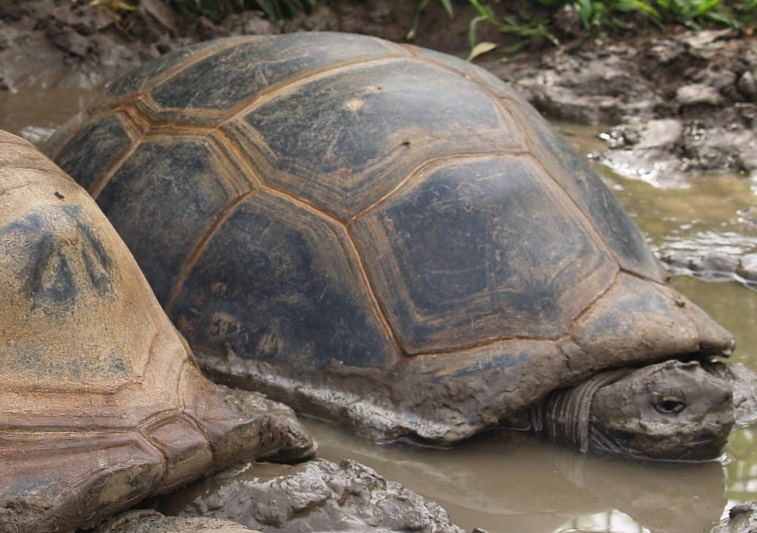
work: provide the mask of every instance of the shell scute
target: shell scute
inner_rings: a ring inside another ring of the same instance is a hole
[[[380,322],[343,231],[321,216],[275,195],[260,193],[241,202],[218,228],[195,263],[168,314],[178,323],[182,324],[189,341],[220,348],[227,343],[241,357],[256,357],[303,372],[318,371],[332,358],[349,365],[386,367],[394,357],[394,348]]]
[[[244,119],[267,145],[263,153],[273,171],[265,174],[265,179],[277,187],[285,189],[343,220],[353,217],[391,191],[416,167],[436,157],[471,152],[494,151],[524,151],[525,147],[514,119],[500,109],[494,99],[477,84],[460,76],[454,76],[433,65],[415,60],[399,59],[386,62],[369,63],[330,73],[303,85],[299,85],[258,107],[252,108]]]
[[[617,272],[617,265],[595,238],[584,218],[562,199],[562,191],[546,186],[541,169],[525,156],[453,160],[416,177],[415,181],[354,222],[351,228],[369,274],[402,346],[410,353],[455,349],[504,337],[551,338],[565,333],[578,313],[609,286]]]
[[[622,268],[654,280],[663,281],[666,275],[664,269],[651,250],[638,228],[610,190],[602,182],[600,177],[589,167],[587,162],[541,117],[527,105],[518,109],[526,118],[527,123],[532,129],[536,140],[534,154],[543,163],[554,178],[565,190],[597,228],[602,239],[614,253]]]
[[[9,209],[9,221],[0,227],[0,254],[3,264],[4,307],[0,314],[0,321],[8,338],[0,352],[0,382],[16,383],[21,388],[58,390],[79,385],[110,389],[126,385],[142,372],[149,352],[127,351],[118,341],[111,344],[98,343],[96,331],[82,332],[82,338],[70,343],[55,343],[55,350],[51,351],[50,342],[81,320],[92,320],[92,312],[112,313],[114,301],[120,296],[114,287],[119,275],[102,233],[93,228],[79,205],[68,203],[69,188],[74,184],[63,184],[69,187],[51,187],[45,200],[30,208],[22,198],[16,198],[16,209]],[[82,351],[100,353],[99,357],[81,358]],[[10,193],[6,201],[13,201],[24,189]]]
[[[390,49],[379,41],[360,36],[354,36],[337,45],[324,34],[315,38],[290,33],[282,38],[262,38],[218,51],[213,55],[191,64],[154,88],[150,93],[153,100],[162,108],[222,110],[234,107],[282,80],[320,67],[325,64],[391,56]],[[202,84],[203,91],[195,90]]]
[[[235,184],[232,179],[224,179],[229,173],[225,168],[229,164],[225,156],[219,155],[214,143],[209,138],[192,136],[168,138],[157,136],[143,141],[114,175],[97,199],[100,206],[106,211],[146,274],[160,302],[165,305],[180,277],[182,266],[217,216],[239,193],[251,187],[248,183]],[[149,239],[142,238],[142,225],[148,220],[153,230]],[[132,199],[127,205],[124,198]],[[243,173],[230,173],[237,177]]]
[[[113,167],[116,162],[126,154],[132,143],[130,136],[119,114],[113,114],[93,121],[75,132],[74,136],[68,141],[68,148],[59,155],[57,161],[64,171],[85,172],[87,177],[79,182],[85,189],[89,189],[97,179]]]
[[[231,37],[224,41],[212,41],[201,43],[175,51],[171,54],[161,56],[130,71],[110,84],[106,91],[107,96],[115,97],[134,94],[144,90],[156,80],[161,78],[165,73],[169,72],[181,63],[206,54],[222,46],[228,46],[242,42],[249,41],[252,37]]]
[[[576,324],[573,333],[574,340],[584,350],[581,358],[572,362],[571,366],[577,369],[586,368],[588,364],[605,367],[615,365],[647,363],[664,359],[672,353],[681,354],[707,353],[711,344],[718,347],[712,349],[713,354],[723,354],[723,339],[729,339],[729,334],[712,320],[699,308],[671,289],[662,285],[649,283],[627,274],[621,274],[617,282],[602,300],[598,301]]]
[[[505,98],[512,101],[518,106],[529,106],[525,99],[518,93],[507,83],[492,73],[480,67],[469,61],[444,53],[411,45],[405,45],[414,55],[431,63],[440,65],[471,80],[479,84],[494,95]]]

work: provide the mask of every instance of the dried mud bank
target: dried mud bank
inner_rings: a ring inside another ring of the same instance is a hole
[[[92,533],[246,533],[255,531],[233,521],[209,518],[201,518],[169,517],[152,510],[132,510],[116,516],[97,527]]]
[[[757,39],[743,37],[729,30],[640,37],[624,42],[612,43],[594,42],[558,49],[546,50],[539,58],[484,60],[483,65],[501,77],[510,80],[543,112],[552,117],[588,124],[613,124],[604,136],[611,150],[597,156],[599,161],[626,174],[633,174],[665,184],[678,179],[684,171],[733,171],[757,176],[757,135],[754,130],[757,119]]]
[[[730,509],[728,516],[723,519],[719,525],[712,530],[712,533],[752,533],[757,530],[757,502],[750,502],[743,504],[737,505]]]

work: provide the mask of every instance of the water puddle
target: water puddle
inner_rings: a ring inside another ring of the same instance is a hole
[[[674,272],[693,274],[705,274],[708,279],[735,279],[747,282],[733,273],[741,257],[757,253],[757,180],[733,173],[711,174],[692,174],[678,177],[675,181],[676,185],[656,186],[648,181],[623,176],[602,165],[595,165],[595,169],[616,194],[645,234],[657,253],[671,264]],[[598,152],[605,149],[604,143],[597,138],[597,129],[560,123],[557,127],[584,153]],[[756,289],[757,283],[750,283]]]
[[[0,128],[24,137],[37,145],[52,134],[56,128],[90,103],[96,95],[95,91],[78,89],[60,89],[26,88],[14,93],[0,90]]]
[[[724,461],[701,464],[649,464],[598,457],[588,457],[518,434],[495,430],[447,451],[402,445],[379,446],[355,438],[335,426],[309,419],[306,423],[320,442],[320,456],[334,460],[351,457],[447,507],[454,521],[465,528],[482,527],[491,533],[507,531],[550,532],[586,531],[690,533],[709,530],[731,504],[757,498],[757,435],[747,427],[733,432]],[[665,189],[599,169],[660,254],[680,252],[695,255],[715,251],[731,258],[757,252],[757,192],[747,178],[731,175],[690,177],[679,187]],[[739,345],[733,358],[757,369],[757,293],[738,283],[708,283],[689,277],[675,277],[672,283],[733,333]],[[26,90],[13,94],[0,92],[0,128],[39,140],[93,99],[91,90]],[[560,127],[584,152],[602,147],[594,130],[575,128]]]
[[[400,482],[446,507],[455,523],[469,529],[480,527],[492,533],[511,531],[545,532],[570,531],[579,528],[614,532],[662,531],[679,533],[709,530],[720,517],[727,500],[723,490],[725,476],[721,464],[716,462],[695,465],[677,464],[649,464],[585,455],[522,435],[501,431],[490,432],[450,450],[435,450],[399,445],[380,447],[356,440],[340,429],[321,422],[307,421],[308,428],[314,432],[319,442],[319,455],[335,461],[348,456],[373,468],[386,477]]]

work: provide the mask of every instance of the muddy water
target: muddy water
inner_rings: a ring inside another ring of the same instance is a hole
[[[694,260],[709,271],[707,277],[727,279],[726,271],[731,270],[739,257],[757,253],[757,179],[734,174],[706,174],[678,176],[650,181],[643,179],[626,179],[597,164],[596,169],[618,196],[640,226],[660,256]],[[598,137],[597,130],[582,126],[558,124],[558,128],[584,153],[598,152],[606,147]],[[681,261],[675,261],[676,269],[681,267]],[[709,257],[708,261],[701,265],[703,257]]]
[[[594,531],[635,532],[696,532],[709,530],[732,503],[757,498],[757,433],[746,427],[733,432],[724,461],[698,465],[643,464],[604,458],[588,457],[514,433],[493,431],[450,450],[428,449],[404,445],[380,446],[361,441],[328,424],[310,419],[307,423],[320,441],[320,456],[331,459],[354,458],[448,508],[454,522],[466,528],[481,527],[493,533],[507,531],[542,532]],[[693,253],[714,248],[731,255],[756,252],[757,225],[749,221],[757,208],[757,191],[741,176],[693,177],[672,190],[606,173],[607,183],[614,189],[658,250],[687,250]],[[674,278],[676,287],[704,308],[735,335],[739,346],[733,357],[757,369],[757,292],[737,283],[709,283],[683,276]],[[39,139],[91,100],[92,91],[27,89],[14,94],[0,92],[0,128]],[[584,151],[598,149],[593,130],[559,127]]]

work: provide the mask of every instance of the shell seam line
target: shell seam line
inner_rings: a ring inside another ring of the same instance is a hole
[[[219,128],[218,133],[227,141],[226,145],[233,153],[235,160],[244,167],[259,185],[261,190],[285,199],[324,219],[341,233],[348,246],[352,251],[357,263],[358,274],[362,279],[375,313],[399,354],[405,353],[377,297],[373,286],[364,267],[362,258],[346,223],[336,218],[330,214],[303,200],[292,195],[288,192],[274,187],[260,177],[251,166],[247,158],[242,155],[236,142],[223,130]],[[174,299],[174,293],[169,301],[172,306]],[[169,304],[165,309],[169,311]],[[251,192],[247,197],[252,196]]]
[[[347,226],[355,220],[367,214],[392,198],[401,189],[419,175],[435,167],[440,167],[445,163],[450,162],[477,159],[485,159],[499,156],[510,157],[517,157],[531,154],[528,150],[492,150],[477,152],[473,151],[456,153],[451,155],[439,156],[425,160],[410,171],[405,178],[396,184],[393,188],[380,198],[368,206],[360,212],[344,222]]]
[[[232,122],[254,110],[261,107],[280,96],[310,83],[337,75],[356,66],[360,67],[405,62],[411,62],[415,63],[424,61],[414,56],[398,55],[379,56],[369,55],[340,60],[324,64],[307,71],[299,75],[291,75],[263,89],[254,95],[249,102],[236,108],[227,119],[223,120],[221,124],[226,124]]]
[[[235,47],[239,45],[260,40],[260,36],[245,36],[248,38],[232,38],[225,42],[221,41],[222,45],[218,46],[212,46],[207,49],[198,52],[175,65],[168,68],[164,71],[151,78],[138,92],[141,93],[147,93],[152,91],[159,85],[183,71],[216,54]]]
[[[116,109],[115,116],[120,116],[125,121],[124,128],[130,140],[130,145],[123,155],[112,164],[106,173],[94,180],[90,186],[88,191],[91,197],[96,200],[110,182],[115,174],[131,156],[140,145],[144,138],[146,133],[145,128],[139,125],[138,118],[134,117],[130,111],[136,111],[136,107],[131,107],[123,109]]]
[[[176,299],[183,288],[190,273],[196,262],[208,244],[210,240],[231,215],[238,205],[258,192],[254,189],[250,191],[235,197],[221,209],[212,222],[196,241],[195,244],[182,265],[178,278],[164,307],[166,312],[169,316]]]
[[[348,225],[341,225],[345,234],[348,245],[352,251],[356,261],[358,273],[367,291],[372,306],[377,317],[382,324],[383,328],[388,334],[390,340],[394,346],[397,352],[403,356],[408,356],[399,339],[390,321],[385,309],[377,295],[375,287],[365,267],[363,259],[359,249],[355,243],[353,236]]]
[[[601,301],[608,294],[619,286],[621,278],[621,275],[626,273],[621,269],[619,269],[611,283],[608,284],[607,288],[594,298],[575,316],[571,322],[571,325],[565,335],[574,341],[574,332],[578,322],[580,322],[589,312],[593,310],[597,303]]]
[[[566,196],[596,237],[603,245],[605,249],[620,268],[621,262],[619,256],[616,252],[613,247],[609,245],[607,240],[592,219],[584,214],[584,211],[576,198],[563,185],[555,176],[553,169],[559,166],[558,162],[551,152],[544,149],[540,150],[533,143],[533,139],[537,138],[537,134],[535,130],[526,124],[525,118],[522,113],[516,111],[513,115],[516,121],[524,130],[526,142],[531,148],[530,152],[535,163],[539,165],[544,170],[551,180]],[[537,159],[537,155],[547,156],[548,160],[545,164]]]
[[[346,224],[328,213],[292,195],[288,192],[271,186],[267,183],[260,183],[259,190],[253,190],[239,197],[222,211],[211,226],[200,239],[190,255],[191,261],[188,259],[182,269],[180,277],[165,307],[168,314],[174,302],[195,262],[219,226],[230,216],[232,211],[242,202],[259,192],[265,192],[290,202],[326,221],[337,234],[341,233],[348,246],[356,259],[358,272],[366,286],[368,295],[377,317],[389,334],[390,339],[400,353],[405,354],[376,296],[374,288],[369,279],[363,264],[363,260]],[[247,164],[243,158],[240,162],[259,181],[257,174]]]

